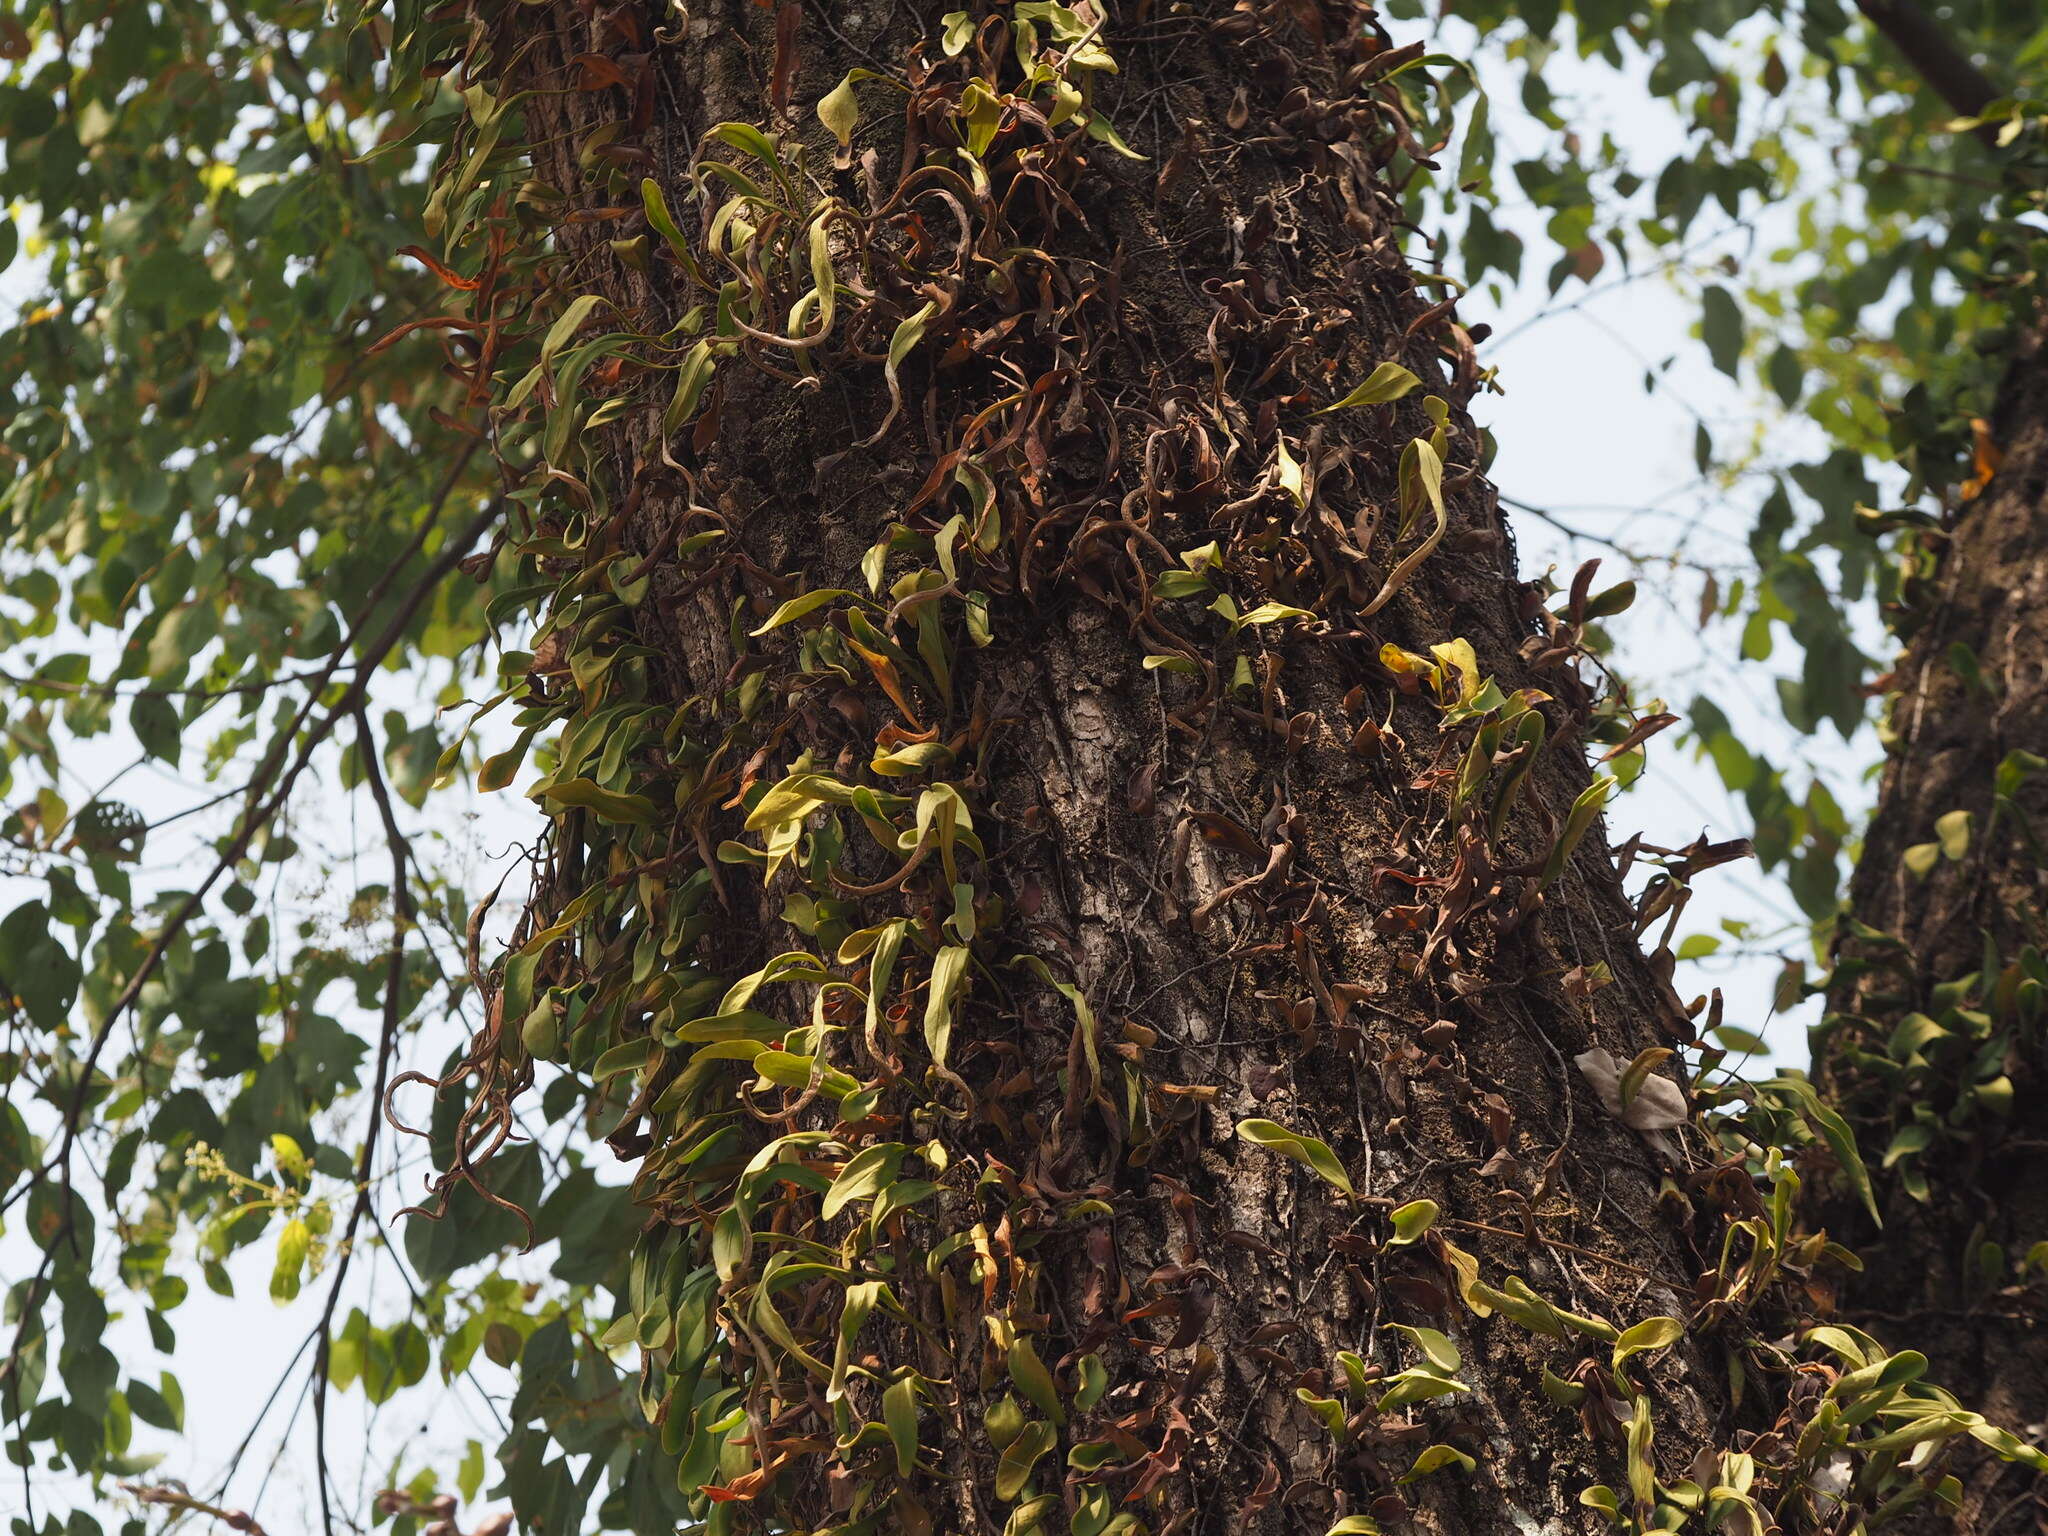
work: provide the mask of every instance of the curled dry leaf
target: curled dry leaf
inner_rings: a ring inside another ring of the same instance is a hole
[[[1606,1110],[1631,1128],[1642,1132],[1667,1131],[1685,1124],[1690,1115],[1683,1091],[1674,1081],[1653,1073],[1647,1076],[1633,1099],[1624,1106],[1619,1085],[1626,1066],[1604,1048],[1595,1047],[1574,1057],[1576,1064],[1595,1090]]]

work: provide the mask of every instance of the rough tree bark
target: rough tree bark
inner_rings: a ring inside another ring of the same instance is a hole
[[[1921,541],[1904,607],[1910,637],[1894,674],[1889,764],[1849,898],[1855,926],[1844,933],[1828,1028],[1816,1044],[1816,1071],[1858,1126],[1886,1220],[1880,1233],[1846,1209],[1823,1212],[1866,1261],[1847,1289],[1845,1315],[1878,1333],[1911,1338],[1952,1381],[1971,1384],[1983,1412],[2041,1437],[2048,1410],[2048,1250],[2028,1256],[2048,1235],[2048,1044],[2042,1037],[2048,828],[2048,560],[2048,354],[2037,344],[2009,370],[1989,426],[1988,451],[2003,460],[1949,526]],[[1991,1461],[1974,1478],[1958,1528],[1984,1532],[2034,1475]]]
[[[651,1061],[612,1143],[638,1160],[656,1260],[717,1268],[711,1324],[648,1327],[648,1400],[673,1451],[704,1443],[703,1382],[735,1383],[746,1422],[717,1432],[713,1529],[1015,1531],[1322,1532],[1366,1511],[1472,1535],[1598,1528],[1578,1494],[1598,1480],[1629,1490],[1623,1421],[1599,1333],[1531,1334],[1472,1288],[1522,1276],[1555,1306],[1613,1321],[1686,1315],[1715,1245],[1672,1176],[1707,1160],[1690,1127],[1656,1145],[1605,1110],[1573,1058],[1603,1048],[1622,1064],[1691,1033],[1582,799],[1595,702],[1574,673],[1576,632],[1521,582],[1465,403],[1479,382],[1466,337],[1402,258],[1390,173],[1419,153],[1398,94],[1418,50],[1392,50],[1367,7],[1331,0],[1114,6],[1102,34],[1060,36],[1058,7],[978,8],[960,23],[936,0],[823,7],[703,0],[683,12],[535,3],[482,13],[504,92],[519,89],[557,240],[560,294],[599,293],[630,332],[659,337],[707,299],[671,248],[732,277],[755,332],[727,329],[713,385],[664,433],[666,389],[619,385],[623,407],[587,429],[581,551],[635,606],[542,641],[536,688],[581,693],[580,720],[625,676],[682,731],[614,775],[678,813],[667,844],[583,843],[620,804],[579,792],[529,933],[606,884],[659,913],[694,878],[712,915],[650,973],[619,945],[542,950],[540,982],[601,988],[610,965],[646,987],[609,1025],[627,1042],[689,1021],[659,972],[691,955],[727,984],[786,951],[816,952],[852,992],[765,986],[750,1004],[873,1096],[834,1125],[822,1062],[788,1085],[720,1061]],[[973,815],[955,872],[923,829],[885,853],[837,786],[817,791],[807,842],[765,861],[759,791],[805,773],[914,798],[943,781]],[[1718,1352],[1689,1337],[1653,1364],[1655,1441],[1636,1454],[1670,1482],[1741,1428]],[[938,1148],[915,1166],[938,1190],[868,1229],[819,1215],[818,1188],[872,1144]],[[1464,1391],[1376,1408],[1392,1378],[1425,1362],[1399,1322],[1454,1335]],[[894,1288],[852,1336],[849,1373],[826,1391],[793,1346],[829,1363],[856,1277]],[[608,244],[643,174],[662,191],[677,231]],[[1313,414],[1397,360],[1422,381],[1402,399]],[[813,110],[853,70],[861,123],[843,157]],[[750,1187],[747,1156],[789,1132],[814,1136],[782,1183]],[[1033,16],[1058,84],[1026,85],[1006,22]],[[1263,1120],[1333,1148],[1335,1179],[1257,1138]],[[857,943],[833,960],[841,936],[903,920],[893,972]],[[807,1239],[858,1261],[834,1275],[775,1268]],[[1433,1442],[1468,1452],[1475,1466],[1397,1483]],[[1441,1214],[1418,1242],[1389,1229],[1388,1210],[1427,1199]],[[1142,159],[1075,127],[1076,88]],[[712,126],[729,121],[778,134],[782,166]],[[834,270],[836,322],[813,293],[819,250]],[[1680,1099],[1667,1063],[1633,1115]],[[758,197],[692,168],[708,157],[754,180]],[[678,1158],[714,1122],[731,1138],[688,1167]],[[896,528],[878,599],[863,561]],[[915,1459],[881,1433],[916,1414]],[[740,197],[746,228],[710,221]],[[775,342],[837,324],[816,347]]]

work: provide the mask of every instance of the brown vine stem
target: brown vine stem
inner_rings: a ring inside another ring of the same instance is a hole
[[[123,1482],[120,1487],[143,1503],[165,1506],[184,1514],[205,1515],[247,1536],[266,1536],[264,1529],[247,1512],[224,1508],[197,1498],[172,1487]]]

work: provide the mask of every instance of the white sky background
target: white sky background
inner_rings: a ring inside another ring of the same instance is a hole
[[[1694,307],[1660,275],[1624,282],[1613,260],[1590,291],[1575,281],[1553,302],[1541,290],[1548,259],[1541,222],[1503,173],[1501,224],[1525,235],[1530,282],[1495,315],[1479,295],[1460,308],[1464,322],[1492,321],[1498,340],[1481,348],[1482,362],[1499,368],[1506,394],[1474,405],[1500,445],[1492,476],[1505,495],[1646,553],[1671,549],[1683,532],[1696,558],[1740,562],[1756,499],[1747,491],[1699,485],[1692,458],[1696,411],[1729,442],[1755,429],[1760,393],[1715,373],[1693,335]],[[194,1493],[252,1510],[278,1536],[317,1526],[303,1357],[224,1492],[217,1487],[264,1400],[318,1317],[326,1285],[310,1279],[297,1303],[277,1307],[267,1298],[268,1243],[259,1243],[234,1266],[240,1297],[227,1301],[194,1282],[191,1298],[172,1315],[181,1343],[174,1367],[187,1394],[186,1437],[155,1475],[185,1478]],[[1846,747],[1828,732],[1801,743],[1779,722],[1763,676],[1732,685],[1733,631],[1710,633],[1705,651],[1695,623],[1701,578],[1681,571],[1640,579],[1637,606],[1615,624],[1621,669],[1637,683],[1639,708],[1661,693],[1681,713],[1705,679],[1755,747],[1820,769],[1854,820],[1868,804],[1860,773],[1876,754],[1868,735]],[[471,1437],[491,1448],[499,1435],[484,1393],[508,1391],[506,1378],[478,1358],[482,1383],[436,1389],[433,1376],[377,1413],[355,1392],[330,1396],[332,1458],[341,1492],[339,1513],[367,1518],[369,1501],[395,1458],[408,1476],[429,1458],[450,1469]],[[1651,743],[1649,773],[1607,813],[1614,843],[1636,832],[1663,846],[1743,835],[1748,818],[1674,729]],[[1680,966],[1681,995],[1720,985],[1728,997],[1727,1021],[1767,1035],[1777,1061],[1803,1065],[1809,1009],[1774,1018],[1769,1009],[1780,960],[1758,952]],[[492,858],[536,833],[537,814],[515,789],[468,803],[446,791],[428,802],[429,831],[449,839],[483,891],[499,878]],[[1780,942],[1787,953],[1801,953],[1798,910],[1777,881],[1741,864],[1705,876],[1680,932],[1712,931],[1723,916],[1790,928]],[[373,811],[338,798],[311,810],[308,828],[331,847],[356,849],[366,885],[389,874]],[[1645,151],[1679,141],[1663,107],[1618,93],[1605,73],[1586,113]],[[1524,515],[1514,519],[1525,575],[1554,563],[1565,577],[1588,556],[1605,555],[1601,585],[1626,573],[1619,558]],[[403,1295],[395,1256],[364,1253],[337,1317],[356,1304],[391,1322]],[[152,767],[124,781],[122,793],[156,816],[212,793]],[[110,1524],[128,1500],[110,1490],[99,1500],[72,1479],[36,1473],[38,1512],[87,1506]],[[1502,77],[1490,81],[1504,165],[1515,156],[1514,87]],[[0,1283],[24,1274],[31,1259],[18,1233],[0,1237]],[[25,258],[0,277],[0,305],[17,305],[33,285]],[[418,1065],[433,1066],[458,1026],[452,1019],[411,1048]],[[0,1468],[0,1516],[21,1513],[22,1486],[14,1469]],[[153,1381],[160,1366],[136,1314],[134,1371]],[[419,709],[403,680],[381,679],[378,705]],[[145,863],[176,883],[175,857],[153,846]],[[1677,355],[1657,392],[1643,390],[1645,368]],[[1576,70],[1568,58],[1553,61],[1549,81],[1562,95]],[[136,1449],[172,1448],[168,1438],[137,1424]],[[298,891],[298,905],[346,896],[338,889]],[[419,1154],[386,1138],[383,1162]],[[119,761],[132,744],[120,739],[95,760]],[[0,910],[25,898],[0,880]],[[418,1194],[417,1170],[399,1188],[408,1199]],[[375,924],[362,943],[383,944]]]

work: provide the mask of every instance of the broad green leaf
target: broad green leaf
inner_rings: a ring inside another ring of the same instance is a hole
[[[850,1158],[835,1177],[821,1204],[821,1214],[827,1221],[835,1218],[853,1200],[874,1198],[897,1176],[902,1158],[911,1150],[902,1143],[881,1143],[863,1149]]]
[[[1057,1433],[1053,1425],[1044,1421],[1033,1421],[1026,1424],[1015,1440],[1002,1452],[995,1476],[994,1489],[997,1500],[1004,1502],[1014,1502],[1024,1490],[1038,1461],[1053,1448],[1057,1440]]]
[[[1028,1338],[1020,1335],[1010,1345],[1007,1357],[1009,1375],[1016,1387],[1057,1426],[1065,1426],[1066,1414],[1051,1373]]]
[[[563,783],[543,785],[538,792],[539,796],[562,805],[589,809],[606,821],[630,825],[648,825],[659,819],[660,810],[651,799],[643,795],[607,790],[584,778],[576,778]]]

